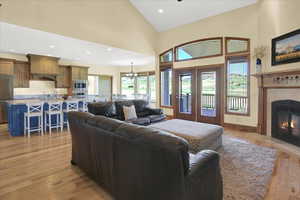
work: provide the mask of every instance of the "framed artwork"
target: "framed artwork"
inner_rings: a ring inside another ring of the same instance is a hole
[[[282,64],[292,63],[296,62],[300,62],[300,29],[297,30],[289,33],[278,37],[273,39],[272,42],[272,65],[274,66]]]

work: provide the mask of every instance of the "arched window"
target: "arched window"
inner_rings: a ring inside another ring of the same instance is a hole
[[[203,39],[186,43],[175,47],[175,61],[183,61],[195,59],[205,58],[218,56],[222,56],[223,54],[223,40],[222,36],[217,38],[213,38]]]

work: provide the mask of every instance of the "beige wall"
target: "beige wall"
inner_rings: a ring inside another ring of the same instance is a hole
[[[80,0],[7,0],[1,0],[2,7],[0,9],[0,20],[8,23],[15,24],[40,30],[80,39],[129,50],[149,55],[154,55],[157,33],[154,29],[134,7],[130,3],[128,0],[90,0],[88,1]]]
[[[164,32],[160,33],[159,37],[158,52],[162,52],[170,48],[183,43],[199,39],[214,37],[243,37],[251,39],[251,52],[253,52],[254,47],[257,46],[258,36],[258,17],[257,13],[258,5],[257,4],[239,9],[216,16],[201,20],[191,24],[181,26],[177,28]],[[257,126],[257,108],[258,96],[256,80],[255,78],[251,77],[251,99],[250,97],[251,105],[251,111],[249,116],[225,115],[225,122],[228,123],[239,124],[251,126]],[[219,57],[210,58],[181,62],[174,62],[174,68],[178,68],[208,65],[225,63],[225,59],[224,55]],[[255,60],[252,58],[250,69],[251,73],[255,73]],[[171,114],[174,112],[170,109],[165,109],[165,113]]]
[[[300,68],[300,64],[298,63],[288,64],[271,67],[271,39],[300,28],[300,11],[299,13],[300,4],[300,0],[259,0],[257,4],[212,17],[190,24],[181,26],[176,28],[159,34],[158,52],[162,52],[170,48],[182,43],[203,38],[222,36],[233,36],[251,38],[251,52],[253,55],[253,49],[258,46],[267,46],[268,48],[267,56],[263,60],[263,71],[271,71]],[[251,77],[251,113],[249,117],[229,115],[225,115],[225,122],[229,123],[253,126],[257,126],[258,100],[258,91],[255,77]],[[204,65],[222,63],[226,62],[223,56],[221,57],[212,58],[176,63],[174,63],[174,68],[178,68]],[[250,73],[255,73],[255,59],[252,57]],[[165,111],[172,114],[172,110],[169,109]]]
[[[300,0],[261,0],[259,3],[260,10],[259,11],[260,16],[259,25],[259,42],[260,44],[268,47],[268,53],[266,58],[264,59],[263,68],[264,71],[272,71],[289,69],[300,68],[300,63],[295,63],[282,65],[271,67],[271,39],[298,29],[300,28],[300,10],[299,12],[300,4]]]

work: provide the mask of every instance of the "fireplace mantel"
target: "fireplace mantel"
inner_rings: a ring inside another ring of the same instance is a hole
[[[267,135],[267,120],[271,120],[272,119],[267,119],[267,106],[268,90],[271,89],[280,89],[299,88],[300,90],[300,70],[287,70],[283,71],[280,71],[266,72],[254,74],[251,75],[257,78],[259,91],[258,118],[258,132],[263,135]]]

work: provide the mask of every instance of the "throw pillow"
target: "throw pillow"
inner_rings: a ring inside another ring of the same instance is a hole
[[[135,118],[137,118],[136,109],[135,111],[135,106],[133,105],[131,106],[123,106],[123,111],[125,120],[137,119]]]

